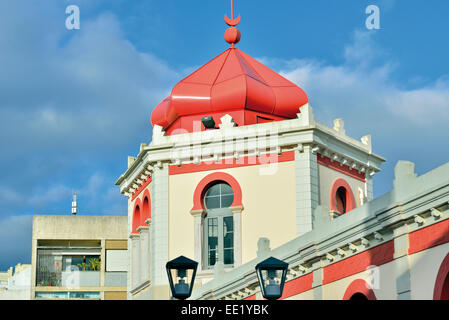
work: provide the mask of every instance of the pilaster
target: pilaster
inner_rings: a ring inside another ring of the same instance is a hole
[[[130,243],[131,249],[131,261],[132,261],[131,265],[132,267],[130,271],[131,273],[131,283],[130,290],[134,289],[139,283],[140,277],[140,265],[139,261],[140,253],[140,235],[138,234],[132,234],[128,237],[130,238],[131,245]]]
[[[192,210],[191,213],[194,219],[194,260],[198,262],[199,271],[203,270],[202,255],[203,257],[202,252],[203,240],[202,233],[203,225],[202,227],[203,222],[203,218],[205,215],[205,211],[203,210]]]
[[[410,300],[411,298],[410,266],[408,252],[409,243],[407,230],[408,228],[406,224],[404,224],[394,229],[394,268],[396,277],[396,292],[398,300]]]
[[[312,230],[313,226],[313,210],[319,205],[319,193],[318,166],[316,156],[312,151],[311,146],[300,146],[295,152],[295,166],[296,188],[296,221],[297,237]]]
[[[149,230],[148,226],[140,226],[137,230],[140,234],[140,284],[144,282],[149,280],[149,270],[150,268],[148,262],[149,240]]]
[[[230,209],[233,213],[234,235],[234,267],[239,267],[242,263],[242,245],[241,224],[241,214],[243,209],[242,205],[237,207],[230,207]]]
[[[152,275],[151,275],[153,287],[160,286],[168,286],[168,281],[165,266],[169,259],[168,252],[168,186],[169,182],[168,163],[160,163],[159,165],[155,166],[152,178],[152,199],[151,203],[152,207],[152,236],[151,240],[152,262]]]

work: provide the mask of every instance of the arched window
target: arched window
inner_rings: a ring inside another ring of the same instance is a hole
[[[352,282],[351,283],[346,290],[343,297],[343,300],[377,300],[377,299],[373,290],[369,284],[364,280],[360,279],[357,279]]]
[[[344,214],[354,209],[355,207],[355,201],[353,193],[348,183],[343,179],[337,179],[333,184],[331,189],[330,200],[330,208],[332,211],[336,211],[340,213],[340,214]]]
[[[204,199],[204,204],[206,209],[211,209],[226,208],[230,207],[233,202],[234,198],[234,194],[232,189],[227,183],[221,182],[213,185],[207,190]]]
[[[141,220],[141,224],[142,226],[146,226],[148,224],[144,223],[149,219],[151,218],[151,198],[148,189],[144,192],[143,196],[142,209]]]
[[[205,193],[203,201],[207,212],[203,222],[203,230],[204,240],[203,255],[204,267],[209,268],[213,267],[217,261],[221,261],[227,266],[232,266],[234,263],[234,227],[233,214],[229,208],[234,200],[234,193],[230,185],[221,181],[211,184]]]
[[[140,200],[137,204],[137,201],[133,212],[132,227],[132,233],[138,233],[137,229],[141,224],[141,219],[140,204]]]
[[[230,174],[223,172],[214,172],[204,176],[198,183],[193,195],[193,206],[190,212],[193,215],[195,228],[194,236],[195,250],[195,259],[200,262],[200,268],[203,270],[212,268],[218,260],[223,262],[227,268],[241,265],[241,238],[241,214],[243,209],[242,194],[242,190],[238,181]]]
[[[338,211],[342,214],[346,213],[346,196],[347,192],[345,188],[343,187],[339,187],[336,192],[335,197],[336,195],[336,204]]]
[[[356,293],[351,296],[349,300],[360,301],[366,301],[369,299],[362,293],[358,292]]]
[[[436,300],[449,300],[449,254],[447,254],[440,267],[436,278],[436,281],[434,289],[434,294],[433,299]]]

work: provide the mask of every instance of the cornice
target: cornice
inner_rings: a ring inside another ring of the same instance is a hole
[[[164,163],[181,166],[185,163],[198,163],[203,160],[219,161],[230,157],[235,158],[254,155],[258,156],[271,153],[275,151],[280,153],[294,149],[301,150],[305,146],[310,145],[314,153],[320,152],[325,155],[338,158],[342,163],[347,164],[352,168],[371,176],[380,170],[380,166],[385,159],[371,152],[371,139],[366,136],[359,141],[347,136],[341,128],[342,124],[341,119],[338,127],[331,128],[317,122],[302,113],[295,119],[238,127],[228,127],[221,129],[181,134],[170,136],[165,136],[163,130],[154,130],[153,142],[148,146],[142,144],[138,155],[126,171],[115,183],[120,186],[120,192],[128,196],[134,192],[139,186],[138,181],[146,178],[145,171],[151,172],[155,166],[161,167]],[[258,149],[257,140],[269,134],[270,149]],[[232,150],[231,155],[223,145],[223,141],[232,141]]]

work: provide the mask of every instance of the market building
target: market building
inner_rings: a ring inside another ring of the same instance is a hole
[[[340,299],[356,297],[375,299],[446,298],[449,286],[449,207],[449,164],[416,178],[411,162],[398,162],[395,172],[394,190],[383,196],[373,200],[373,176],[380,171],[385,158],[373,152],[370,134],[357,139],[347,136],[343,119],[336,119],[332,128],[315,120],[307,95],[302,89],[237,48],[241,35],[236,26],[241,18],[224,19],[229,26],[225,33],[225,40],[231,45],[228,49],[178,83],[167,97],[152,112],[153,137],[149,144],[142,143],[137,157],[128,157],[128,168],[116,182],[128,200],[129,272],[128,299],[169,299],[171,295],[165,266],[168,261],[182,255],[199,262],[192,299],[261,299],[254,268],[261,259],[270,255],[289,263],[289,273],[283,298],[298,299]]]

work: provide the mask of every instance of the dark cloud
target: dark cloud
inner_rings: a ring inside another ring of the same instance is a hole
[[[32,230],[32,216],[11,216],[13,217],[0,218],[0,240],[2,245],[0,247],[0,270],[7,270],[10,266],[14,266],[18,263],[29,264],[31,263]]]

